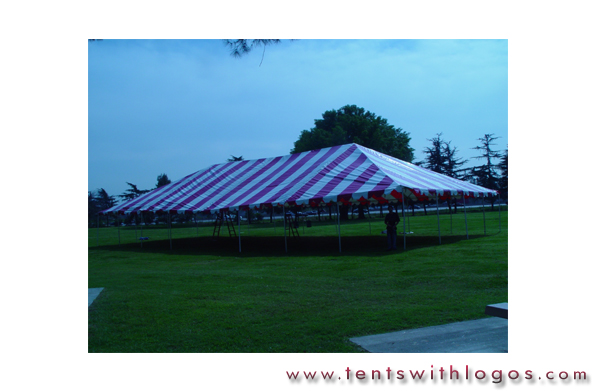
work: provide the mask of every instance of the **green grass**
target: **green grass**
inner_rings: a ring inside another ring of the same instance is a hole
[[[347,340],[352,337],[482,318],[485,304],[507,302],[507,212],[501,212],[501,229],[499,233],[499,213],[486,211],[486,235],[484,235],[483,213],[467,213],[469,240],[466,236],[463,212],[453,216],[453,232],[449,215],[440,215],[442,242],[439,246],[436,215],[423,216],[419,212],[409,219],[409,230],[415,232],[407,237],[407,250],[403,251],[403,239],[398,235],[398,252],[387,252],[382,220],[378,218],[371,222],[352,220],[341,225],[342,253],[338,251],[337,227],[332,223],[313,222],[312,228],[299,228],[301,238],[288,238],[288,253],[286,253],[282,227],[264,223],[241,227],[242,253],[238,251],[238,238],[222,237],[215,242],[212,238],[212,227],[186,227],[172,229],[172,251],[167,230],[162,227],[143,229],[143,235],[151,238],[142,245],[135,239],[135,228],[120,228],[120,246],[117,228],[100,228],[97,247],[97,229],[89,229],[89,286],[106,288],[88,310],[88,348],[90,352],[360,352],[359,348]]]

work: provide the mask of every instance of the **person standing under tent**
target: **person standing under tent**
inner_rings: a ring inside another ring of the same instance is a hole
[[[399,215],[395,212],[393,206],[390,205],[388,208],[389,212],[385,218],[385,223],[387,228],[388,250],[397,250],[396,244],[397,240],[397,226],[400,221]]]

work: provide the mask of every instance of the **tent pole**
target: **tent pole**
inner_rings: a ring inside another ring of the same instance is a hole
[[[119,246],[121,245],[120,228],[119,217],[117,213],[116,214],[116,223],[118,227],[118,232]]]
[[[486,235],[486,221],[485,212],[484,195],[483,193],[482,200],[482,207],[483,213],[484,231],[484,235]]]
[[[465,196],[465,192],[466,191],[462,192],[462,197],[464,209],[465,222],[466,232],[466,238],[469,239],[468,231],[467,216],[466,211]]]
[[[283,217],[284,225],[284,236],[285,248],[286,254],[288,251],[287,246],[287,242],[286,225],[286,220],[285,207],[285,203],[282,208]]]
[[[501,231],[501,203],[500,194],[498,195],[499,205],[499,234]]]
[[[369,234],[372,235],[371,221],[370,208],[370,202],[367,209],[368,214],[369,230]]]
[[[453,234],[453,213],[452,213],[450,201],[451,201],[451,197],[450,195],[449,202],[449,208],[451,230],[451,234]]]
[[[99,227],[100,221],[99,212],[97,215],[97,246],[99,246]]]
[[[169,230],[169,236],[170,246],[170,250],[172,250],[172,229],[171,214],[172,213],[168,212]]]
[[[143,216],[142,212],[139,212],[141,216],[141,238],[143,235]],[[141,249],[143,246],[143,240],[140,240],[141,244]]]
[[[402,208],[403,226],[403,230],[404,246],[404,250],[406,250],[406,232],[405,205],[404,207],[405,201],[405,195],[403,189],[402,192]]]
[[[241,254],[241,240],[240,223],[240,207],[238,210],[238,231],[239,247],[239,251]]]
[[[437,190],[436,197],[436,206],[437,214],[438,228],[439,240],[439,244],[441,244],[441,237],[440,224],[439,205],[439,197],[438,192]]]
[[[341,254],[341,236],[340,219],[340,210],[339,201],[337,201],[337,217],[338,227],[339,245],[339,251]]]

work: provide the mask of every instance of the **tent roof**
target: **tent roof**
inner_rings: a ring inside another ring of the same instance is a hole
[[[495,195],[496,191],[445,176],[356,144],[349,144],[278,157],[224,163],[211,166],[136,198],[99,213],[134,213],[142,211],[165,212],[189,212],[231,210],[275,205],[299,205],[314,206],[331,202],[351,203],[364,201],[375,202],[384,202],[403,199],[424,200],[437,197],[448,198],[453,195],[478,196]]]

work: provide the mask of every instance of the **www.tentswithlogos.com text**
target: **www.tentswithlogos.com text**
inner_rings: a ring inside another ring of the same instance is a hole
[[[472,369],[467,365],[461,369],[457,369],[452,365],[447,368],[442,367],[436,368],[431,364],[430,369],[422,370],[394,370],[390,367],[384,370],[371,370],[353,369],[349,367],[340,372],[330,371],[285,371],[290,381],[299,381],[303,379],[310,381],[322,380],[327,381],[364,381],[368,380],[379,381],[395,381],[423,381],[427,380],[438,381],[473,381],[499,383],[507,380],[513,382],[542,380],[567,382],[576,381],[588,381],[588,374],[584,371],[547,371],[543,373],[538,373],[532,370],[504,370],[498,369],[494,370]]]

